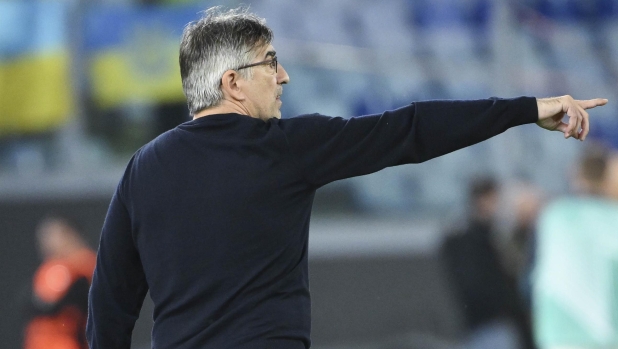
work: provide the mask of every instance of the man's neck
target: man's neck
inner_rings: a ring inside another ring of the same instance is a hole
[[[220,114],[227,114],[234,113],[244,115],[251,116],[244,106],[240,104],[233,103],[224,99],[221,103],[216,106],[205,109],[193,115],[193,119],[195,119],[211,115]]]

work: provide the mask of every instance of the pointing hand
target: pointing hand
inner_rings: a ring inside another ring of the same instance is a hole
[[[589,115],[585,110],[604,105],[609,101],[606,99],[574,100],[570,95],[558,97],[537,99],[538,113],[538,118],[537,125],[548,130],[564,132],[565,139],[571,137],[583,141],[589,132]],[[566,113],[568,117],[568,124],[562,121]]]

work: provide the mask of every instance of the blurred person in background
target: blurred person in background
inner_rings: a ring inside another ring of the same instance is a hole
[[[555,201],[544,210],[539,221],[536,263],[533,273],[533,308],[535,341],[540,349],[581,348],[618,348],[618,227],[618,198],[614,187],[618,184],[616,158],[602,145],[593,145],[585,150],[578,164],[573,186],[576,195]]]
[[[512,188],[513,196],[508,200],[510,205],[505,218],[512,222],[502,248],[502,253],[506,270],[513,278],[516,281],[520,297],[524,305],[529,316],[531,304],[531,273],[534,263],[536,232],[539,215],[546,202],[545,194],[543,190],[534,184],[529,182],[519,182]]]
[[[506,349],[533,348],[530,327],[520,300],[515,280],[504,265],[504,261],[497,239],[496,222],[500,197],[500,189],[497,181],[489,176],[473,180],[469,187],[468,216],[463,225],[448,233],[442,248],[443,257],[456,295],[464,309],[464,316],[468,330],[468,335],[464,345],[465,348],[497,348]]]
[[[74,225],[63,218],[51,217],[42,221],[37,228],[36,235],[38,246],[43,262],[35,273],[32,284],[32,297],[27,311],[30,319],[25,330],[24,349],[83,349],[88,348],[85,338],[85,330],[87,311],[87,298],[97,255],[87,245]]]
[[[618,149],[613,149],[610,154],[606,170],[605,179],[605,191],[607,198],[613,200],[618,201]]]
[[[461,101],[436,101],[416,102],[392,111],[348,119],[314,114],[281,119],[283,85],[291,81],[272,44],[273,33],[264,20],[240,8],[225,12],[215,8],[206,11],[201,19],[186,25],[180,47],[180,67],[183,87],[193,119],[165,133],[138,150],[131,159],[113,197],[102,230],[95,272],[89,295],[87,337],[91,348],[130,348],[132,331],[148,289],[155,307],[152,346],[158,348],[234,348],[305,349],[310,347],[311,312],[308,273],[308,234],[313,199],[317,189],[333,181],[375,172],[387,167],[426,161],[487,139],[521,124],[536,123],[542,128],[560,131],[567,138],[586,139],[589,125],[587,109],[606,104],[606,99],[579,101],[568,96],[538,99],[531,97]]]

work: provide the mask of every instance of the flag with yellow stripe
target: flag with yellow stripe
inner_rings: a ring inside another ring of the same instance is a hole
[[[47,131],[58,127],[67,121],[73,110],[74,105],[71,80],[70,59],[68,44],[67,20],[70,8],[67,2],[54,1],[44,2],[2,1],[0,5],[0,136],[11,134],[23,134]]]
[[[86,22],[86,44],[89,60],[89,78],[93,97],[99,107],[106,108],[134,102],[151,101],[163,103],[184,101],[178,61],[178,51],[181,34],[186,23],[199,17],[199,7],[174,7],[152,6],[143,7],[109,6],[98,6],[90,11]]]

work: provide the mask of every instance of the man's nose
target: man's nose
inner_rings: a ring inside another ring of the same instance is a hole
[[[281,64],[279,64],[278,67],[277,76],[277,80],[278,84],[288,84],[290,80],[289,76],[287,73],[287,72]]]

